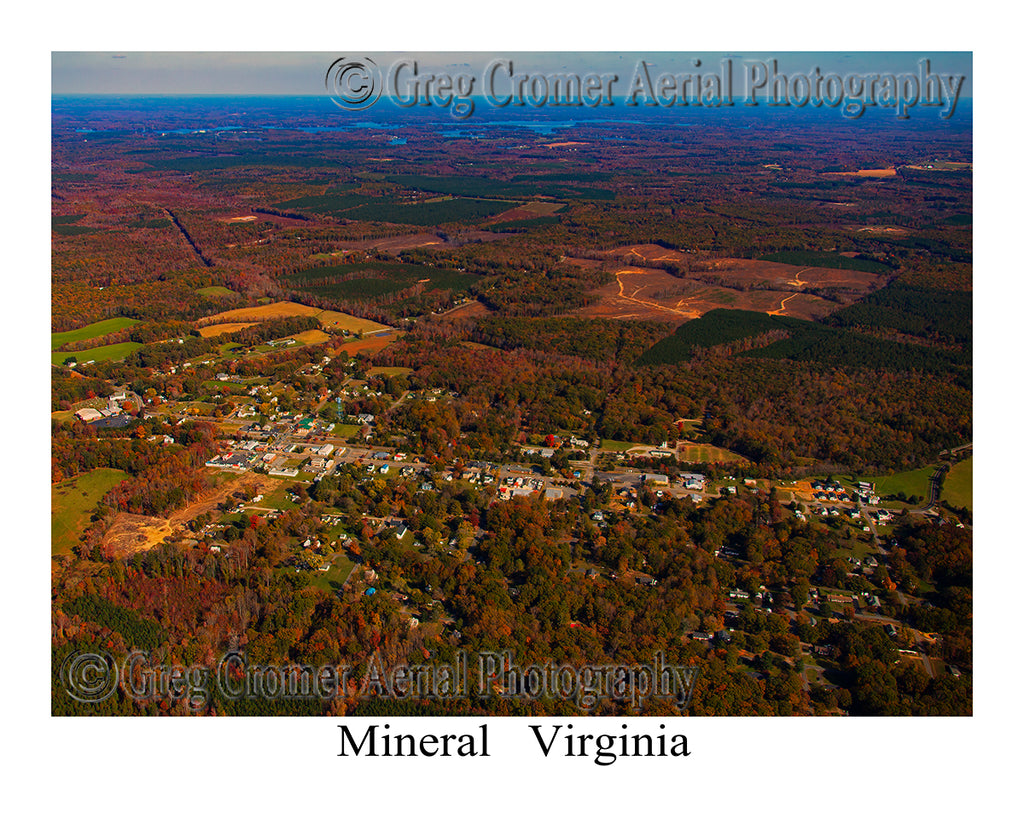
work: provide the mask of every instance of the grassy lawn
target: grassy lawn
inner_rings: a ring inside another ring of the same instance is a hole
[[[312,572],[311,584],[328,592],[339,591],[355,564],[342,552],[338,552],[334,557],[330,568],[326,571],[318,571]]]
[[[875,553],[873,541],[868,533],[856,532],[853,538],[849,538],[842,537],[837,548],[837,554],[841,557],[845,558],[851,556],[862,561],[869,554]],[[851,529],[854,528],[851,524]]]
[[[108,345],[71,352],[51,352],[51,361],[53,365],[60,366],[69,357],[74,357],[78,362],[120,360],[144,345],[137,342],[124,342],[124,343]]]
[[[124,317],[118,317],[99,321],[76,330],[57,333],[51,333],[51,351],[67,343],[83,341],[93,338],[98,338],[113,333],[140,323],[138,320]]]
[[[388,367],[383,366],[379,367],[373,367],[368,371],[368,375],[372,376],[377,375],[382,375],[386,377],[390,376],[405,375],[411,374],[414,370],[404,367]]]
[[[953,506],[959,508],[964,507],[971,511],[973,499],[973,471],[972,458],[968,458],[952,466],[944,481],[941,498]]]
[[[81,533],[89,523],[90,513],[106,492],[128,477],[128,473],[115,469],[99,468],[51,487],[51,554],[70,554]]]
[[[185,402],[172,402],[164,405],[172,414],[209,416],[215,410],[215,404],[207,402],[197,401],[187,401]]]
[[[291,510],[299,507],[298,504],[289,499],[286,491],[286,487],[290,487],[295,483],[294,479],[287,478],[279,480],[280,486],[270,493],[265,495],[264,499],[257,504],[262,507],[273,508],[283,511]]]
[[[601,439],[601,449],[614,452],[624,452],[632,448],[641,445],[634,443],[626,442],[609,439]]]
[[[896,474],[864,479],[874,482],[876,487],[876,492],[879,496],[894,495],[901,491],[907,496],[916,495],[925,499],[929,498],[930,485],[929,480],[934,471],[934,467],[928,466],[915,470]]]

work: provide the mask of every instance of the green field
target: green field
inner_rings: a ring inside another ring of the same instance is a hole
[[[140,323],[138,320],[124,317],[117,317],[96,322],[76,330],[56,333],[51,333],[51,351],[65,344],[97,338],[113,333]]]
[[[407,375],[411,374],[414,372],[411,368],[395,366],[394,367],[384,366],[370,368],[368,372],[369,376],[378,375],[388,376]]]
[[[118,469],[99,468],[53,486],[51,492],[51,554],[70,554],[81,533],[88,525],[91,511],[107,492],[127,477],[128,473]]]
[[[958,508],[966,508],[971,511],[973,507],[973,458],[968,458],[952,466],[944,480],[941,498],[952,506]]]
[[[210,286],[202,288],[196,290],[196,294],[213,297],[225,297],[235,295],[237,294],[228,288],[221,286]]]
[[[915,470],[896,474],[864,479],[875,483],[876,493],[881,497],[888,495],[895,495],[902,491],[906,497],[916,495],[925,500],[929,498],[930,488],[930,478],[935,470],[931,465]]]
[[[93,361],[97,362],[122,359],[144,345],[137,342],[125,342],[118,344],[108,345],[71,352],[52,352],[51,357],[51,363],[56,366],[60,366],[69,357],[74,357],[79,362]]]

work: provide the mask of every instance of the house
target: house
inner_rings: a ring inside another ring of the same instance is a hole
[[[684,488],[690,490],[703,491],[705,487],[705,475],[697,473],[681,473],[678,478],[683,484]]]
[[[393,536],[400,541],[404,540],[412,534],[406,525],[400,524],[384,531],[383,536],[388,537]]]

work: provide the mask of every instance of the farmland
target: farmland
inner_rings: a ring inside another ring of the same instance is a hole
[[[205,329],[210,329],[218,326],[233,325],[232,329],[237,329],[267,320],[295,316],[315,316],[324,329],[346,330],[351,333],[373,333],[391,329],[384,325],[336,311],[325,310],[293,302],[282,301],[254,307],[245,307],[227,311],[202,319],[200,333]],[[214,336],[232,330],[220,329]]]
[[[253,326],[258,322],[229,322],[204,326],[199,329],[200,336],[204,338],[210,338]]]
[[[107,345],[70,352],[51,352],[51,364],[59,366],[71,356],[80,362],[91,361],[99,362],[120,360],[145,345],[137,342],[125,342],[116,344]]]
[[[289,336],[304,345],[311,345],[320,344],[330,339],[329,335],[320,330],[313,329]]]
[[[102,337],[140,323],[138,320],[124,317],[117,317],[96,322],[76,330],[55,333],[51,333],[51,350],[55,350],[66,344]]]

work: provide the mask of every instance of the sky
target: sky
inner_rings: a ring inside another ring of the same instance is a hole
[[[701,70],[716,69],[726,56],[732,60],[737,84],[745,80],[744,66],[753,61],[778,60],[779,73],[808,74],[818,67],[823,73],[856,74],[918,73],[920,59],[931,59],[932,72],[966,76],[960,97],[973,97],[971,52],[916,51],[896,52],[700,52],[696,51],[568,52],[519,52],[511,50],[488,52],[282,52],[54,51],[51,55],[51,94],[76,94],[153,95],[171,94],[266,95],[314,95],[323,93],[326,70],[339,57],[371,58],[384,70],[402,57],[416,59],[421,72],[467,73],[479,77],[493,58],[512,58],[516,72],[535,73],[570,71],[578,74],[612,72],[628,78],[641,59],[654,71],[694,72],[693,61],[701,60]]]

